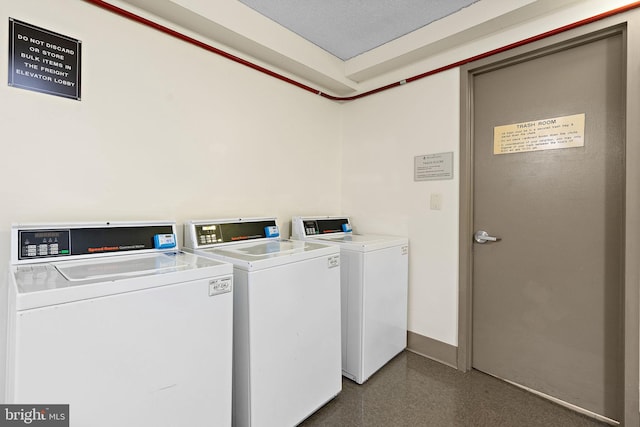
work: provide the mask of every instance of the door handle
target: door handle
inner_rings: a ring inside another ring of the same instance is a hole
[[[480,230],[475,232],[474,237],[475,242],[482,244],[486,243],[488,241],[496,242],[501,240],[501,238],[499,237],[490,236],[487,232],[483,230]]]

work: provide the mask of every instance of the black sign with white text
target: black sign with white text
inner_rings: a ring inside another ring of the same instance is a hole
[[[9,17],[9,61],[8,84],[11,86],[78,100],[80,99],[81,41],[13,19]]]

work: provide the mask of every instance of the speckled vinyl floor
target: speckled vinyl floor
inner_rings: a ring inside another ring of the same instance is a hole
[[[555,426],[569,427],[574,426],[603,426],[607,425],[567,409],[478,371],[461,372],[405,350],[361,386],[343,377],[343,390],[338,396],[306,420],[300,426],[355,427],[465,426],[516,427],[542,426],[546,427]]]

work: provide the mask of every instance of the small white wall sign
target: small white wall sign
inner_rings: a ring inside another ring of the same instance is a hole
[[[414,157],[414,181],[445,180],[453,178],[453,152],[444,152],[446,153],[427,154]]]

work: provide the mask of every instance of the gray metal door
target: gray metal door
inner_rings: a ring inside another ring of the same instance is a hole
[[[502,239],[473,244],[473,274],[472,363],[473,367],[540,393],[613,420],[622,418],[623,318],[622,302],[624,238],[624,146],[625,104],[623,37],[617,34],[575,44],[553,52],[541,52],[536,56],[509,63],[473,76],[474,201],[473,212],[474,229]],[[554,149],[563,142],[543,129],[545,124],[559,124],[564,119],[567,139],[584,143],[570,148]],[[507,125],[514,125],[512,138],[500,132]],[[584,118],[584,130],[580,133],[579,116]]]

